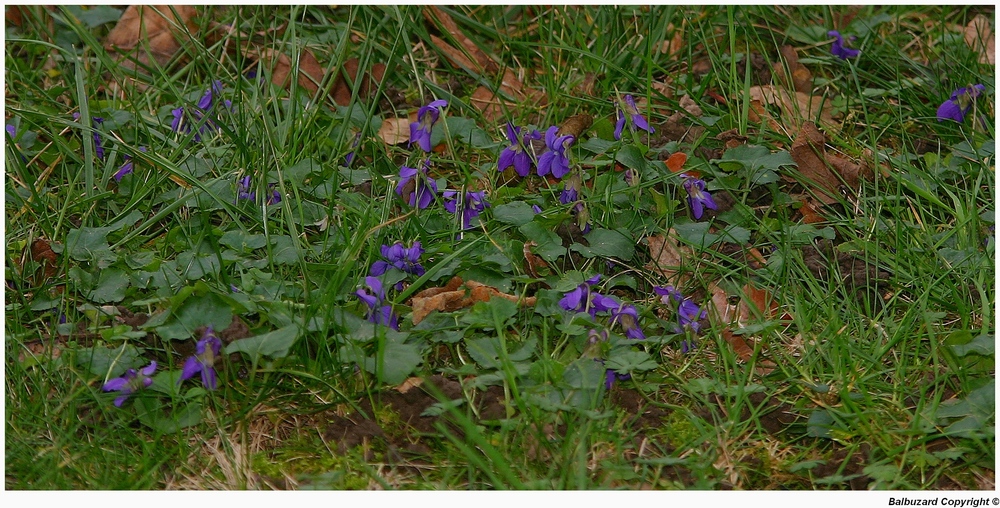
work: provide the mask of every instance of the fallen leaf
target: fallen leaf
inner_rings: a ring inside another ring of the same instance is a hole
[[[523,250],[527,272],[534,278],[542,278],[541,269],[546,269],[548,272],[548,264],[543,259],[532,252],[532,247],[537,247],[537,243],[533,240],[524,243]]]
[[[694,255],[690,248],[679,244],[676,231],[671,228],[663,235],[650,235],[647,240],[652,260],[645,265],[646,269],[659,274],[666,278],[672,285],[679,286],[687,278],[680,275],[680,271],[685,259]]]
[[[445,287],[427,289],[414,295],[410,302],[413,325],[417,324],[433,311],[449,312],[468,307],[478,302],[486,302],[495,297],[503,298],[517,303],[523,306],[533,306],[536,302],[536,297],[521,297],[504,293],[490,286],[474,281],[464,281],[457,276],[452,278]]]
[[[387,145],[397,145],[403,143],[408,142],[410,137],[410,128],[411,120],[408,118],[388,118],[383,120],[381,127],[379,128],[378,135]]]
[[[832,102],[822,97],[816,97],[797,91],[792,94],[780,87],[772,85],[750,86],[749,93],[750,99],[780,108],[782,121],[786,127],[798,129],[805,122],[814,120],[818,115],[820,124],[827,128],[837,128],[838,126],[832,116],[830,110]]]
[[[684,33],[683,28],[677,28],[672,23],[667,25],[665,32],[667,34],[672,34],[669,39],[665,39],[661,41],[658,49],[661,54],[666,55],[668,59],[672,59],[680,54],[685,47],[684,40]]]
[[[42,266],[41,278],[36,278],[35,286],[41,285],[46,280],[55,276],[58,270],[58,258],[52,249],[49,242],[41,238],[37,238],[31,243],[30,248],[31,259]]]
[[[402,383],[398,386],[394,388],[397,392],[404,394],[408,392],[412,389],[418,387],[423,384],[423,379],[419,377],[414,376],[407,379]]]
[[[120,63],[125,67],[134,70],[137,63],[142,66],[148,66],[154,60],[158,66],[165,66],[181,47],[178,39],[186,36],[184,28],[191,34],[196,34],[198,26],[193,20],[197,12],[193,6],[175,5],[140,6],[132,5],[127,8],[116,25],[105,38],[104,46],[106,50],[118,53],[128,58]]]
[[[669,156],[665,162],[666,166],[673,173],[677,173],[682,171],[683,166],[686,162],[688,157],[686,153],[680,152],[675,152]]]
[[[423,12],[425,17],[431,22],[435,22],[456,40],[464,49],[467,54],[472,56],[475,60],[475,70],[480,73],[486,71],[490,73],[494,73],[499,69],[498,65],[475,44],[472,40],[465,36],[451,16],[436,6],[427,6]],[[471,63],[466,67],[473,69]],[[467,60],[464,54],[460,58]],[[439,37],[437,40],[443,42]]]
[[[582,113],[573,116],[564,121],[560,126],[559,130],[557,133],[558,136],[571,135],[578,139],[582,136],[581,135],[589,129],[593,122],[593,118],[590,114]]]
[[[813,83],[813,77],[809,69],[799,62],[798,56],[794,46],[786,45],[780,48],[780,52],[785,61],[785,66],[781,62],[777,62],[773,65],[775,78],[775,82],[783,82],[789,84],[794,90],[808,95],[812,93]],[[790,80],[787,75],[786,70],[791,73]]]
[[[979,53],[979,63],[986,64],[995,65],[995,38],[993,37],[989,19],[985,15],[979,14],[971,20],[964,30],[964,40],[973,50]]]
[[[851,189],[857,188],[862,178],[869,179],[874,176],[871,170],[834,155],[825,154],[825,138],[812,122],[805,122],[790,149],[790,155],[797,165],[798,172],[805,178],[806,182],[812,184],[812,189],[817,190],[816,197],[824,204],[831,204],[837,202],[841,185],[845,185]]]
[[[489,122],[494,122],[503,118],[505,109],[509,110],[514,108],[514,104],[508,101],[501,101],[494,92],[481,85],[474,92],[470,98],[470,104],[482,113],[484,118]]]
[[[272,83],[283,88],[289,88],[291,83],[290,78],[293,68],[293,63],[290,57],[276,50],[265,48],[255,51],[251,51],[250,55],[258,58],[262,64],[270,70]],[[305,49],[300,52],[299,67],[299,72],[296,83],[313,95],[317,92],[325,74],[324,70],[310,50]]]
[[[702,109],[700,107],[689,95],[686,94],[680,98],[679,104],[683,110],[687,112],[694,117],[700,117],[704,114]]]

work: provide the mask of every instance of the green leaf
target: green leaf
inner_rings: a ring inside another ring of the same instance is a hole
[[[823,409],[818,409],[813,411],[807,423],[807,435],[811,437],[824,438],[831,438],[831,430],[834,425],[834,420],[827,410]]]
[[[201,422],[202,410],[200,402],[196,401],[189,402],[180,407],[174,407],[170,410],[165,411],[164,406],[157,398],[145,397],[140,393],[135,399],[135,406],[139,421],[144,425],[160,433],[167,434],[175,433],[184,428],[193,426]]]
[[[289,325],[267,333],[234,341],[225,348],[225,354],[238,352],[247,354],[255,365],[264,356],[275,358],[282,358],[287,356],[289,349],[299,337],[301,330],[298,325]]]
[[[537,245],[534,249],[535,253],[547,261],[554,261],[567,252],[566,248],[562,246],[562,242],[559,236],[552,231],[545,228],[537,222],[533,221],[520,226],[519,230],[527,239],[535,241]]]
[[[520,226],[532,221],[536,214],[530,205],[523,201],[515,201],[510,203],[499,205],[493,208],[493,215],[494,219],[502,223]]]
[[[995,336],[991,334],[983,334],[976,337],[969,342],[964,344],[960,344],[951,346],[952,351],[959,356],[965,356],[971,353],[987,356],[991,356],[995,355]]]
[[[462,316],[460,322],[473,326],[485,329],[495,329],[498,324],[502,326],[510,320],[517,312],[517,303],[507,299],[494,296],[487,302],[478,302],[472,306],[469,312]]]
[[[626,167],[637,171],[641,174],[643,174],[647,167],[647,161],[638,147],[632,144],[628,144],[623,146],[617,153],[615,159],[620,163]]]
[[[780,166],[792,166],[796,165],[789,152],[783,151],[772,153],[765,147],[753,145],[744,145],[726,151],[721,159],[714,161],[721,168],[726,171],[736,171],[743,170],[743,176],[750,185],[757,185],[778,182],[779,176],[777,172]]]
[[[279,235],[271,238],[272,248],[270,259],[276,264],[288,265],[297,263],[299,260],[299,250],[296,245],[293,238],[287,235]]]
[[[310,157],[304,159],[283,169],[282,175],[287,185],[290,183],[298,187],[303,186],[308,176],[314,173],[319,173],[322,169],[322,165]]]
[[[99,346],[79,350],[76,357],[76,364],[103,378],[108,378],[118,377],[124,374],[127,369],[138,368],[148,365],[149,361],[141,356],[141,351],[134,346],[125,344],[115,348],[110,348]]]
[[[655,369],[658,365],[647,352],[629,349],[621,349],[617,350],[612,350],[608,358],[605,363],[605,367],[614,370],[620,374],[649,371]]]
[[[78,229],[72,229],[68,232],[66,240],[67,251],[70,257],[77,261],[98,261],[104,259],[114,259],[114,255],[110,250],[110,246],[107,240],[107,235],[114,229],[110,226],[103,227],[85,227]]]
[[[589,245],[590,251],[595,255],[604,257],[615,258],[625,261],[632,259],[635,253],[635,243],[631,235],[628,231],[620,228],[615,230],[611,230],[600,228],[596,228],[586,235]]]
[[[95,289],[88,294],[88,299],[98,303],[103,303],[120,302],[125,296],[125,291],[129,284],[129,279],[127,275],[123,270],[117,269],[101,270]]]
[[[233,229],[223,234],[219,239],[219,243],[230,247],[240,252],[248,252],[252,250],[262,248],[267,245],[267,238],[261,234],[251,234],[239,229]]]
[[[383,361],[379,380],[383,383],[391,385],[397,385],[403,382],[423,361],[419,345],[403,343],[403,339],[408,335],[399,333],[387,334],[387,339],[382,357]],[[369,366],[374,366],[374,358],[367,358],[365,362],[366,368],[370,373]]]
[[[211,325],[217,330],[223,330],[231,323],[233,314],[231,307],[217,295],[213,293],[207,293],[200,296],[193,295],[184,300],[182,304],[172,309],[171,315],[167,320],[166,324],[155,327],[155,331],[161,337],[168,340],[191,338],[194,330],[201,326]],[[151,326],[149,321],[142,327],[147,329]]]
[[[502,366],[501,360],[502,344],[498,337],[480,337],[467,342],[466,349],[472,359],[483,368],[492,369],[500,369]],[[532,356],[537,343],[536,339],[532,338],[527,341],[516,351],[512,353],[507,352],[507,358],[512,362],[517,362],[526,360]]]

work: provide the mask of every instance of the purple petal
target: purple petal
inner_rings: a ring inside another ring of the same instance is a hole
[[[215,390],[217,387],[217,375],[214,367],[207,366],[201,371],[203,384],[207,389],[211,390]]]
[[[202,370],[202,366],[195,355],[187,358],[183,367],[182,368],[182,372],[179,381],[182,382],[185,380],[189,379]]]
[[[614,136],[616,140],[620,140],[621,136],[626,120],[625,116],[620,111],[615,127]]]

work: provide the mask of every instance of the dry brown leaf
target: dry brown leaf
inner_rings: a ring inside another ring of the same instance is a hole
[[[786,66],[777,61],[773,66],[773,70],[775,78],[775,82],[781,83],[785,83],[795,90],[808,95],[812,93],[813,83],[813,78],[810,70],[799,62],[797,53],[794,47],[786,44],[779,49],[786,63]],[[791,74],[791,80],[786,76],[786,67]]]
[[[824,204],[831,204],[838,201],[839,190],[842,184],[851,189],[857,188],[860,184],[861,179],[870,179],[875,176],[869,168],[853,163],[833,154],[825,154],[825,138],[812,122],[806,122],[793,142],[790,151],[791,158],[796,162],[799,173],[805,177],[807,183],[813,184],[812,189],[817,191],[817,198]]]
[[[470,104],[481,112],[488,122],[494,122],[503,118],[505,109],[509,110],[514,108],[514,104],[507,101],[503,101],[487,88],[481,85],[475,90],[470,99]]]
[[[979,63],[986,64],[995,65],[995,39],[993,36],[988,17],[979,14],[964,28],[964,40],[973,50],[979,53]]]
[[[525,260],[526,269],[529,275],[536,278],[541,278],[540,269],[548,269],[548,265],[543,259],[532,252],[532,247],[537,247],[537,244],[534,240],[530,240],[524,243],[523,249],[523,253]]]
[[[818,114],[820,124],[827,128],[839,128],[838,124],[834,120],[830,111],[832,103],[822,97],[815,97],[798,91],[792,94],[781,88],[773,85],[751,86],[748,93],[752,101],[759,101],[763,104],[773,105],[780,108],[782,122],[789,129],[798,129],[804,122],[813,120]]]
[[[791,158],[796,162],[798,171],[804,176],[807,182],[813,184],[813,189],[818,190],[817,197],[823,204],[830,204],[838,201],[840,181],[827,165],[825,158],[825,138],[812,122],[807,122],[802,127],[798,135],[793,142],[790,151]]]
[[[680,54],[680,53],[684,48],[684,33],[683,28],[676,27],[672,24],[668,24],[665,33],[669,34],[673,33],[669,40],[665,39],[661,41],[658,49],[661,54],[666,55],[668,59],[672,59]]]
[[[495,297],[503,298],[517,303],[523,306],[534,306],[536,302],[536,297],[520,297],[503,293],[492,287],[472,280],[463,282],[461,278],[457,276],[452,278],[445,287],[431,288],[418,293],[410,300],[413,324],[417,324],[433,311],[449,312],[468,307],[478,302],[486,302]]]
[[[256,51],[251,50],[248,55],[257,57],[262,64],[270,69],[273,84],[285,88],[290,87],[290,77],[293,67],[293,63],[290,57],[276,50],[265,48]],[[298,86],[303,88],[313,95],[317,92],[325,74],[324,70],[310,50],[305,49],[300,53],[299,72],[297,80]]]
[[[127,8],[116,25],[106,36],[104,46],[106,50],[124,53],[129,53],[137,49],[139,50],[130,56],[143,65],[150,65],[151,59],[161,66],[165,65],[181,47],[177,38],[184,35],[184,26],[192,35],[198,30],[193,18],[197,13],[193,6],[178,5],[138,6],[132,5]],[[135,64],[127,61],[122,64],[134,70]]]
[[[700,117],[703,115],[703,111],[700,107],[689,95],[686,94],[680,98],[679,104],[681,108],[694,117]]]
[[[410,128],[411,120],[408,118],[388,118],[383,120],[382,124],[378,132],[378,136],[388,145],[397,145],[403,143],[408,142],[410,137]]]
[[[31,259],[41,265],[42,269],[41,274],[41,278],[36,278],[36,285],[41,285],[42,282],[55,276],[58,271],[58,258],[52,249],[50,244],[46,239],[38,238],[31,243],[30,248]]]
[[[646,269],[664,276],[671,284],[676,286],[681,285],[686,278],[681,276],[680,271],[685,259],[694,256],[690,248],[679,244],[676,231],[671,228],[663,235],[650,235],[647,240],[652,260],[645,265]]]
[[[398,386],[394,388],[397,392],[404,394],[408,392],[412,389],[421,386],[423,382],[423,378],[418,377],[414,376],[407,379],[402,383]]]
[[[461,31],[456,22],[445,12],[436,6],[427,6],[424,11],[424,15],[429,21],[438,23],[440,27],[450,34],[465,50],[466,54],[471,55],[477,66],[467,65],[468,68],[473,69],[482,74],[484,70],[490,73],[494,73],[499,69],[498,65]],[[468,60],[463,53],[462,58]],[[439,37],[437,40],[443,42]],[[435,44],[439,43],[435,40]]]
[[[754,352],[754,347],[749,344],[743,336],[736,335],[728,328],[723,328],[721,334],[724,339],[732,348],[738,359],[744,362],[747,362],[751,360]],[[755,344],[757,339],[750,338]]]

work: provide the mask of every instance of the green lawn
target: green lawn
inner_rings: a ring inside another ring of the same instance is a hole
[[[974,29],[994,26],[994,7],[576,7],[484,6],[201,7],[159,15],[147,7],[141,33],[120,7],[6,7],[5,283],[5,489],[318,489],[993,490],[995,486],[994,64]]]

